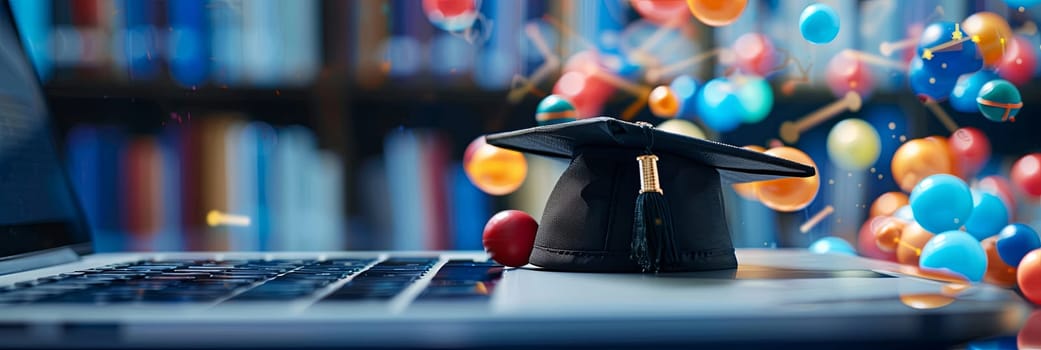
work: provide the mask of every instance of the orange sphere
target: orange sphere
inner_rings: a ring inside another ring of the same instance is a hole
[[[897,261],[902,264],[918,266],[921,251],[928,241],[933,238],[934,234],[927,231],[915,223],[906,226],[901,234],[899,243],[896,251],[897,255]]]
[[[819,172],[815,172],[814,176],[803,178],[785,178],[758,182],[756,191],[758,199],[766,206],[777,211],[790,212],[803,209],[813,201],[819,190]],[[805,153],[795,148],[782,146],[765,151],[766,154],[811,166],[817,169],[814,161]]]
[[[699,20],[707,25],[715,27],[729,25],[738,19],[744,10],[747,4],[747,0],[687,0],[687,4],[692,14]]]
[[[873,203],[870,208],[869,217],[884,216],[889,216],[896,212],[900,208],[909,204],[909,198],[905,193],[899,192],[888,192],[879,196]]]
[[[907,223],[901,220],[895,219],[890,219],[878,227],[874,233],[875,235],[875,242],[879,249],[885,252],[893,252],[899,247],[902,233],[907,225]]]
[[[472,183],[481,190],[492,195],[505,195],[513,192],[520,187],[526,177],[527,169],[526,159],[520,152],[504,149],[487,144],[483,136],[472,141],[465,151],[463,163],[465,172]]]
[[[746,199],[753,200],[757,200],[757,194],[756,194],[758,182],[749,182],[747,183],[741,183],[732,185],[733,189],[742,197]],[[742,147],[743,148],[759,152],[764,152],[767,150],[765,148],[760,146],[754,145],[750,145]]]
[[[671,118],[675,117],[680,107],[679,102],[676,96],[668,86],[663,85],[657,87],[652,90],[648,98],[648,105],[652,113],[656,116],[662,118]]]
[[[910,140],[897,149],[892,158],[891,167],[893,178],[903,191],[910,192],[918,182],[929,176],[942,173],[951,174],[952,167],[947,144],[936,139],[923,138]]]
[[[987,266],[984,277],[984,281],[1002,287],[1013,287],[1016,283],[1016,268],[1009,266],[1001,259],[996,247],[997,236],[992,236],[982,240],[982,245],[985,251],[987,259]]]
[[[1005,51],[1006,47],[1013,39],[1013,33],[1008,23],[1002,16],[992,12],[979,12],[968,17],[961,23],[961,29],[977,42],[977,46],[983,58],[984,66],[993,67],[1000,63]]]

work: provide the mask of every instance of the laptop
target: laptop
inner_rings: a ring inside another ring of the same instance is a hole
[[[0,347],[290,347],[438,347],[543,346],[626,347],[710,345],[717,346],[832,346],[843,343],[877,346],[897,344],[948,345],[1015,331],[1028,310],[1018,296],[1008,290],[984,284],[956,284],[919,276],[910,268],[851,256],[811,254],[804,250],[738,250],[739,269],[691,273],[633,274],[573,273],[546,271],[536,267],[506,268],[488,260],[484,252],[335,252],[313,253],[187,252],[94,254],[84,216],[60,163],[42,91],[16,33],[8,3],[0,1]]]

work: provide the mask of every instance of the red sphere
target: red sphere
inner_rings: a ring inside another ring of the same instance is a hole
[[[858,239],[858,253],[862,256],[870,258],[897,262],[897,251],[885,252],[878,247],[875,233],[883,224],[896,219],[886,216],[879,216],[867,220],[860,229]]]
[[[989,141],[985,134],[976,128],[969,127],[965,127],[955,131],[948,140],[948,145],[952,156],[955,160],[955,165],[957,174],[964,179],[972,178],[985,164],[989,159],[991,152],[991,146]]]
[[[517,210],[505,210],[494,215],[487,223],[483,232],[483,244],[492,259],[506,266],[519,267],[527,264],[533,247],[538,225],[536,221],[527,213]]]
[[[1033,46],[1029,39],[1019,35],[1015,35],[1007,44],[1006,48],[1001,60],[998,65],[998,73],[1003,79],[1007,80],[1017,86],[1023,86],[1030,82],[1033,77],[1036,70],[1038,58]]]
[[[1014,163],[1011,170],[1011,178],[1020,190],[1033,197],[1041,197],[1041,153],[1032,153],[1021,158]]]
[[[631,4],[634,10],[649,21],[662,26],[676,27],[685,24],[693,16],[684,1],[670,0],[631,0]]]
[[[1021,261],[1018,267],[1017,276],[1018,286],[1025,297],[1034,304],[1041,305],[1041,249],[1036,249],[1027,254]]]
[[[864,99],[868,98],[874,87],[874,82],[869,67],[858,58],[856,53],[850,50],[845,50],[835,55],[829,62],[826,71],[826,80],[829,87],[835,96],[842,97],[851,91],[855,91]]]
[[[770,38],[762,34],[756,33],[746,33],[738,38],[735,42],[732,48],[735,58],[735,65],[740,69],[746,72],[765,77],[777,66],[775,52],[775,48]]]
[[[569,58],[563,70],[564,72],[553,86],[553,93],[562,96],[571,102],[576,109],[580,119],[600,116],[602,109],[615,90],[613,84],[596,75],[608,72],[601,64],[600,58],[595,52],[585,51],[576,54]]]
[[[1027,319],[1020,330],[1017,336],[1017,343],[1018,349],[1041,349],[1041,310],[1034,310]]]

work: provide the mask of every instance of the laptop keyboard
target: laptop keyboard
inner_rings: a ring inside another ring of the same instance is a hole
[[[312,260],[283,259],[275,260],[178,260],[144,261],[116,264],[52,276],[0,288],[0,304],[49,303],[102,304],[153,302],[188,302],[207,303],[253,301],[283,301],[313,297],[316,292],[347,278],[351,279],[324,297],[322,301],[383,301],[391,299],[431,271],[438,262],[437,258],[409,258],[393,257],[379,262],[374,259],[348,259]],[[498,279],[502,271],[502,266],[489,262],[453,260],[446,263],[444,269],[432,280],[431,289],[452,286],[455,293],[465,292],[458,286],[476,286],[479,280]],[[487,288],[475,288],[464,291],[470,294],[487,296]]]

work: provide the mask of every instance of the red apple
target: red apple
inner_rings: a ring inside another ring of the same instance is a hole
[[[527,264],[533,247],[538,224],[529,214],[518,210],[505,210],[494,215],[487,223],[483,232],[483,244],[492,259],[501,264],[512,267],[519,267]]]

